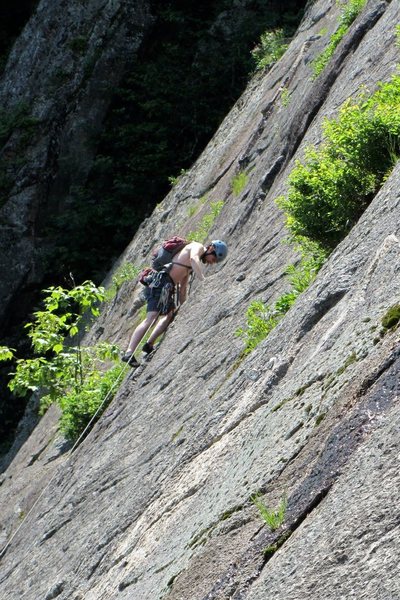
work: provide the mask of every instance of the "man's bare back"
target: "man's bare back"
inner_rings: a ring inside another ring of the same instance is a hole
[[[201,266],[201,258],[206,251],[206,247],[197,242],[191,242],[182,249],[179,253],[174,256],[172,263],[173,266],[169,272],[171,278],[175,284],[182,284],[186,283],[192,269],[201,281],[204,277]]]

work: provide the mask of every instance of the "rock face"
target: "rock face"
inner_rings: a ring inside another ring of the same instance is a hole
[[[138,48],[151,21],[147,2],[140,0],[95,0],[70,2],[66,0],[42,0],[13,48],[0,83],[0,104],[7,119],[19,124],[6,139],[0,155],[9,178],[15,183],[5,202],[2,197],[0,213],[0,325],[10,313],[10,303],[15,309],[24,304],[21,289],[25,293],[42,279],[42,253],[45,234],[42,227],[49,213],[56,214],[68,200],[70,186],[84,183],[91,165],[94,151],[91,141],[101,126],[114,88],[118,83],[133,52]]]
[[[142,227],[121,259],[143,264],[153,244],[172,233],[188,233],[207,208],[190,216],[206,194],[208,202],[224,199],[224,207],[209,236],[229,241],[229,261],[209,272],[203,286],[195,281],[191,294],[151,362],[135,378],[128,372],[114,401],[89,436],[72,454],[65,452],[55,433],[58,411],[49,410],[3,476],[0,497],[4,527],[2,540],[7,546],[1,562],[1,596],[10,599],[77,599],[260,600],[269,597],[284,600],[358,598],[382,600],[400,598],[398,571],[398,457],[400,348],[397,330],[379,336],[382,316],[398,301],[400,290],[400,169],[398,164],[361,219],[331,256],[316,279],[265,341],[234,369],[243,344],[235,335],[251,298],[271,302],[289,288],[283,272],[296,255],[290,245],[280,243],[287,237],[283,217],[273,200],[286,189],[288,174],[307,144],[320,142],[322,118],[334,116],[342,102],[365,86],[372,90],[396,71],[399,56],[394,25],[400,22],[399,2],[370,1],[342,41],[321,77],[311,82],[310,61],[320,54],[337,25],[339,8],[335,2],[321,0],[313,3],[288,51],[269,73],[254,78],[199,160]],[[139,291],[127,283],[91,330],[89,339],[105,338],[125,345],[135,319],[132,303]],[[267,506],[276,507],[284,495],[288,501],[284,525],[274,532],[264,525],[250,497],[260,491]],[[232,194],[232,177],[245,166],[249,182],[239,195]],[[290,105],[282,101],[282,90],[290,91]]]

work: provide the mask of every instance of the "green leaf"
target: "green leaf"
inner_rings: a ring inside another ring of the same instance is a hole
[[[0,346],[0,361],[4,361],[12,359],[14,356],[14,354],[15,350],[5,346]]]

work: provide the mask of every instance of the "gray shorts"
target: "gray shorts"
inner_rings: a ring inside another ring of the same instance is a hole
[[[157,312],[161,315],[166,315],[176,307],[174,298],[175,292],[175,285],[168,273],[162,271],[156,273],[150,284],[145,291],[145,295],[147,302],[147,312]]]

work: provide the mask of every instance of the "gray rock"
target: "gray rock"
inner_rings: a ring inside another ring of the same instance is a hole
[[[247,305],[256,297],[270,303],[289,289],[284,269],[297,258],[293,247],[281,243],[287,236],[282,215],[273,200],[285,191],[291,167],[307,145],[321,141],[323,117],[335,115],[342,102],[365,85],[372,89],[395,72],[398,59],[394,25],[400,21],[399,3],[370,2],[337,51],[322,81],[310,81],[310,62],[322,51],[327,39],[318,32],[335,30],[339,8],[333,1],[321,0],[310,4],[305,19],[287,52],[270,72],[255,76],[198,161],[138,232],[121,259],[135,260],[148,240],[164,239],[177,222],[183,223],[181,234],[187,233],[187,210],[207,189],[209,200],[224,199],[225,206],[209,234],[229,242],[229,261],[209,271],[202,286],[197,282],[151,362],[135,380],[128,375],[111,405],[83,443],[71,454],[54,457],[59,448],[54,445],[58,414],[54,408],[43,418],[5,472],[0,489],[4,544],[10,541],[2,561],[1,587],[4,598],[32,600],[47,597],[56,583],[64,582],[58,598],[153,600],[160,597],[170,600],[257,600],[268,597],[296,600],[308,598],[385,600],[400,597],[398,570],[398,375],[400,362],[398,329],[378,337],[382,316],[398,300],[400,292],[400,168],[399,163],[347,238],[337,247],[317,278],[260,346],[241,361],[242,342],[234,332],[244,324]],[[135,317],[127,312],[139,290],[133,283],[124,285],[111,309],[107,306],[86,340],[106,338],[125,346]],[[251,499],[257,492],[271,510],[286,496],[288,503],[283,524],[275,532],[265,525]],[[246,198],[232,196],[231,185],[240,157],[247,157],[249,171]],[[282,154],[287,158],[270,180],[262,202],[256,202],[263,177]],[[289,108],[278,102],[282,84],[292,93]],[[247,277],[239,286],[236,280],[242,272]],[[28,464],[40,448],[45,448],[32,464]],[[170,211],[163,223],[158,217]]]
[[[0,103],[4,111],[9,114],[25,105],[36,124],[28,140],[24,130],[15,130],[2,149],[2,155],[14,155],[18,158],[13,175],[14,186],[7,201],[0,208],[0,323],[11,310],[15,316],[22,288],[40,284],[43,274],[42,251],[46,241],[42,226],[49,213],[58,214],[68,202],[71,185],[78,186],[84,184],[94,158],[93,137],[100,129],[113,92],[152,20],[146,0],[94,0],[70,2],[66,0],[41,0],[36,10],[13,47],[0,83]]]

